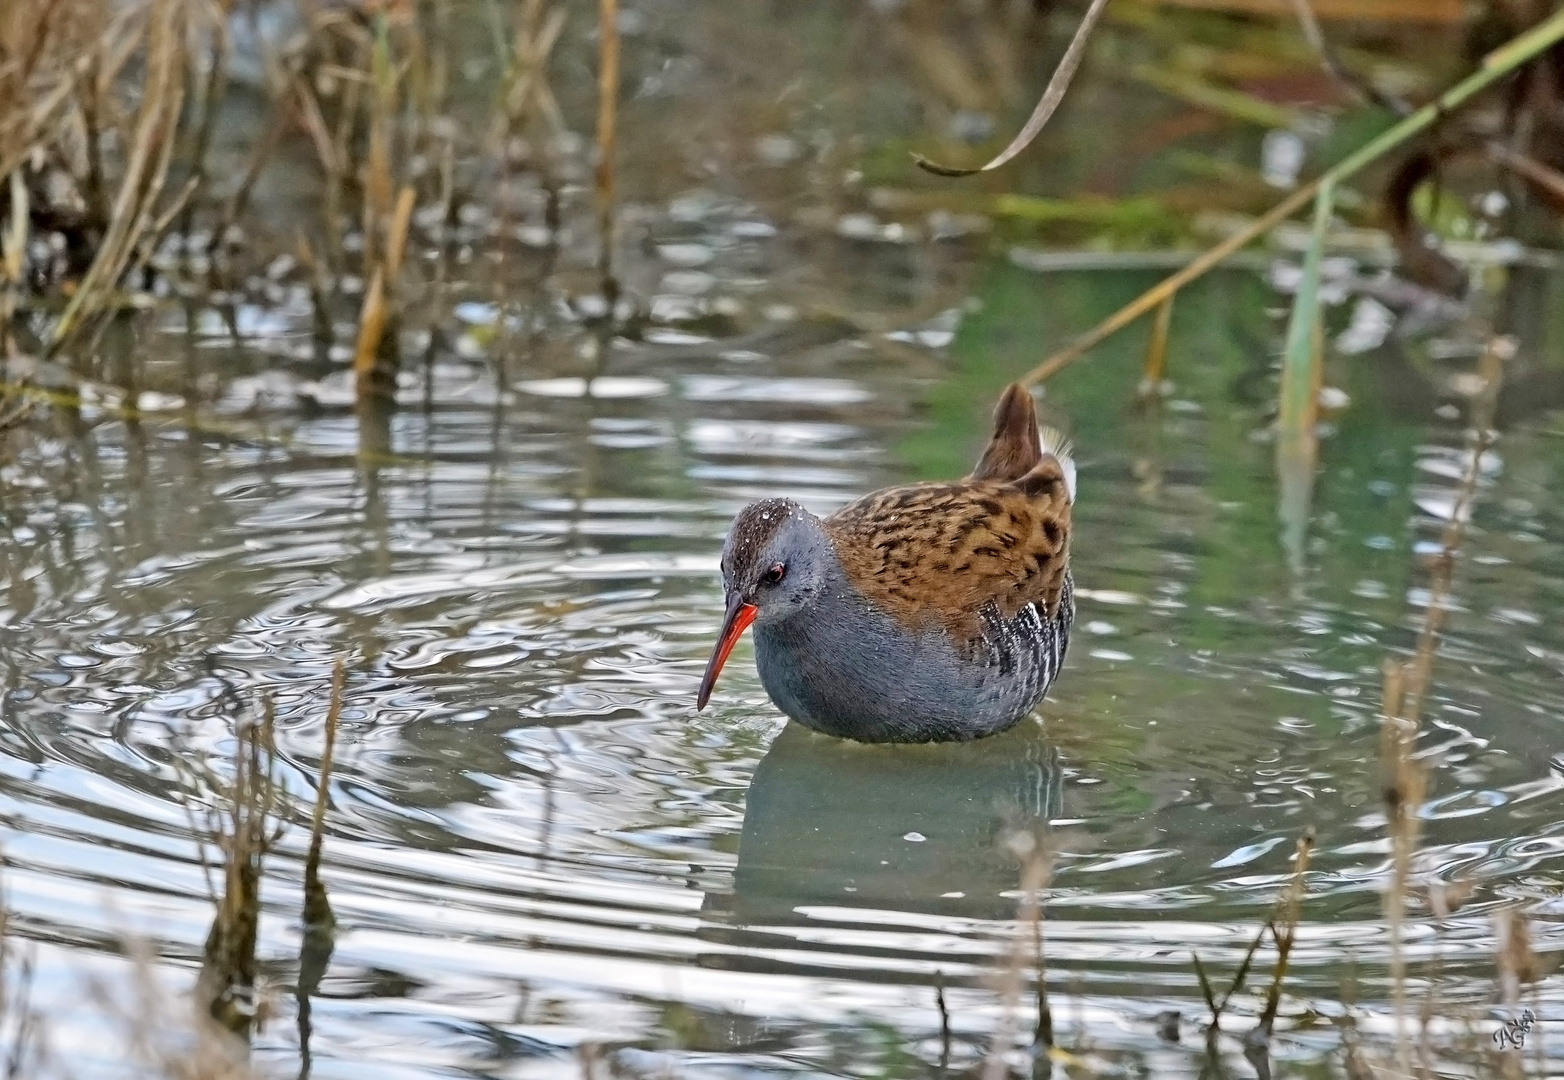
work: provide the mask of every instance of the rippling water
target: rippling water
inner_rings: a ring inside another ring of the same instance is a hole
[[[1008,821],[1046,819],[1057,855],[1045,925],[1050,985],[1064,1041],[1158,1076],[1198,1072],[1198,1057],[1153,1035],[1162,1009],[1201,1014],[1190,951],[1228,972],[1288,876],[1294,838],[1310,824],[1320,835],[1277,1053],[1303,1063],[1327,1053],[1344,997],[1383,1014],[1387,947],[1378,894],[1386,873],[1376,714],[1382,661],[1410,647],[1429,583],[1420,559],[1459,480],[1458,423],[1349,413],[1329,444],[1304,574],[1292,579],[1277,541],[1263,410],[1244,401],[1245,378],[1268,361],[1219,305],[1261,284],[1236,271],[1191,296],[1181,397],[1149,415],[1126,406],[1134,346],[1083,363],[1044,403],[1079,439],[1079,637],[1039,721],[965,747],[865,747],[784,728],[741,651],[710,710],[693,712],[694,688],[722,608],[715,559],[728,517],[749,498],[784,492],[823,512],[862,490],[962,462],[976,444],[987,388],[959,389],[949,373],[1022,369],[1033,352],[1009,304],[1108,307],[1111,279],[992,270],[945,354],[837,325],[760,319],[734,350],[699,341],[621,347],[600,376],[529,371],[497,395],[479,363],[450,356],[432,405],[396,413],[379,452],[361,454],[353,414],[68,416],[32,434],[3,472],[3,804],[9,902],[39,954],[43,1000],[90,1047],[96,1009],[78,1006],[85,983],[112,980],[123,935],[147,938],[174,987],[194,971],[211,914],[177,760],[222,761],[234,713],[263,695],[275,703],[284,784],[308,806],[335,658],[349,667],[324,871],[341,930],[311,1014],[316,1075],[477,1076],[575,1072],[574,1046],[602,1044],[626,1073],[747,1067],[869,1072],[901,1052],[938,1058],[936,983],[947,985],[958,1062],[980,1053],[999,1012],[989,973],[1002,960],[1019,877],[998,839]],[[1420,749],[1432,771],[1419,873],[1477,887],[1438,935],[1414,919],[1408,947],[1415,963],[1439,955],[1451,1029],[1486,1010],[1497,906],[1525,899],[1538,911],[1538,948],[1551,949],[1564,826],[1564,782],[1550,764],[1563,711],[1558,438],[1543,417],[1514,423],[1487,470]],[[295,825],[267,866],[260,952],[276,1012],[256,1039],[261,1061],[292,1069],[303,828]],[[1200,332],[1228,343],[1201,367]]]
[[[727,522],[749,499],[785,494],[822,513],[875,486],[965,471],[998,387],[1154,280],[1136,269],[1039,271],[975,245],[876,243],[790,228],[787,213],[700,189],[640,192],[626,285],[645,302],[638,338],[606,340],[550,286],[512,296],[463,263],[423,327],[409,330],[398,412],[356,417],[346,372],[313,356],[308,297],[281,287],[225,315],[175,312],[136,342],[135,389],[101,387],[12,436],[0,468],[0,811],[12,930],[32,944],[53,1046],[79,1076],[116,1075],[114,1027],[136,1027],[149,970],[174,1014],[199,965],[213,910],[189,776],[230,761],[234,720],[271,703],[291,825],[265,867],[260,950],[266,1008],[255,1057],[267,1074],[297,1075],[306,1037],[314,1076],[356,1078],[578,1076],[604,1058],[617,1075],[928,1075],[942,1059],[937,987],[949,1006],[952,1066],[970,1068],[1001,1021],[994,976],[1011,950],[1020,871],[1002,841],[1012,826],[1043,822],[1054,862],[1045,918],[1047,981],[1066,1074],[1204,1076],[1197,1025],[1205,1016],[1191,951],[1226,982],[1290,876],[1295,839],[1310,826],[1319,837],[1274,1049],[1280,1075],[1338,1075],[1341,1018],[1378,1038],[1390,1030],[1379,702],[1384,661],[1410,653],[1428,598],[1430,562],[1467,462],[1458,378],[1476,355],[1461,333],[1334,358],[1329,374],[1351,401],[1330,423],[1312,518],[1301,549],[1280,544],[1269,430],[1281,298],[1252,271],[1222,271],[1179,297],[1169,361],[1175,394],[1155,409],[1133,405],[1143,339],[1129,332],[1051,382],[1042,406],[1078,443],[1077,628],[1065,671],[1035,721],[974,745],[871,748],[786,728],[740,647],[705,713],[692,700],[723,609],[716,561]],[[1516,271],[1501,307],[1523,350],[1481,483],[1418,749],[1430,772],[1407,947],[1418,1007],[1436,984],[1433,1024],[1447,1050],[1492,1013],[1496,912],[1524,905],[1546,968],[1559,950],[1564,836],[1564,514],[1556,272]],[[300,975],[302,868],[334,667],[348,669],[322,871],[340,927],[319,988]],[[1470,884],[1473,894],[1437,928],[1427,914],[1427,884]],[[1270,950],[1228,1027],[1251,1028]],[[1556,978],[1531,1000],[1546,1025],[1564,1016]],[[1158,1014],[1182,1011],[1183,1043],[1158,1037]],[[1220,1048],[1236,1075],[1248,1075],[1236,1038]],[[1538,1038],[1536,1073],[1564,1073]],[[761,178],[795,198],[806,177]]]

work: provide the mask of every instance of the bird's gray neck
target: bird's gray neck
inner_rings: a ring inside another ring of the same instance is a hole
[[[767,691],[782,712],[812,728],[845,737],[865,736],[839,711],[843,703],[860,702],[876,693],[877,672],[872,653],[886,651],[874,645],[907,633],[892,620],[871,607],[852,586],[833,557],[815,603],[776,623],[754,627],[757,670]]]

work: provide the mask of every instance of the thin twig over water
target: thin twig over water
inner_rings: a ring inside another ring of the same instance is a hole
[[[947,177],[963,177],[1000,168],[1025,150],[1041,131],[1062,101],[1084,57],[1087,42],[1108,1],[1093,0],[1035,108],[1022,129],[1000,154],[977,169],[964,169],[941,165],[919,155],[913,155],[917,165],[928,172]]]
[[[1007,1057],[1015,1036],[1015,1018],[1025,980],[1026,942],[1030,939],[1034,958],[1041,955],[1041,927],[1043,896],[1052,873],[1052,854],[1040,829],[1018,829],[1009,837],[1008,846],[1021,862],[1022,866],[1015,932],[1010,936],[1007,963],[1000,975],[1000,1019],[983,1070],[983,1080],[1002,1080],[1008,1073]],[[1039,1015],[1045,1015],[1046,996],[1040,998]],[[1050,1040],[1053,1034],[1050,1017],[1046,1026]],[[1037,974],[1040,984],[1044,974],[1039,966]],[[1040,985],[1038,994],[1045,995],[1045,989]]]

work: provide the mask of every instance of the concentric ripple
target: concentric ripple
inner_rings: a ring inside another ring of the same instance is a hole
[[[103,417],[75,433],[33,439],[4,473],[0,783],[9,901],[40,959],[40,991],[66,1040],[93,1029],[82,981],[128,979],[120,942],[139,934],[176,989],[198,962],[211,911],[186,791],[191,766],[223,767],[235,713],[271,702],[285,786],[302,808],[312,799],[332,670],[340,656],[349,670],[326,845],[326,880],[341,932],[309,1017],[314,1067],[333,1076],[515,1076],[574,1070],[573,1047],[604,1044],[622,1071],[826,1067],[879,1023],[917,1041],[939,1030],[933,987],[943,982],[959,1043],[974,1054],[999,1016],[988,974],[1009,955],[1019,875],[999,839],[1012,824],[1044,821],[1056,851],[1045,935],[1056,1010],[1100,1048],[1164,1075],[1194,1074],[1196,1058],[1157,1043],[1150,1018],[1166,1008],[1200,1011],[1190,953],[1230,971],[1289,875],[1294,840],[1307,825],[1319,834],[1286,1013],[1336,1009],[1349,958],[1371,1023],[1386,999],[1380,894],[1387,868],[1377,756],[1380,664],[1410,647],[1428,585],[1419,554],[1460,476],[1460,432],[1431,429],[1399,464],[1372,448],[1322,482],[1317,568],[1291,589],[1273,551],[1266,451],[1245,440],[1245,487],[1220,470],[1222,424],[1186,409],[1159,419],[1167,450],[1136,449],[1135,417],[1073,412],[1081,451],[1078,639],[1042,722],[966,747],[857,747],[784,728],[741,653],[707,713],[692,711],[693,690],[721,610],[715,558],[727,520],[750,497],[785,492],[819,511],[909,473],[893,449],[916,428],[918,402],[953,391],[904,371],[905,352],[875,353],[872,336],[840,329],[754,362],[763,334],[730,353],[664,341],[638,346],[606,375],[528,373],[504,393],[470,394],[487,369],[473,363],[457,394],[393,418],[387,454],[364,454],[349,414],[283,415],[250,438]],[[1564,523],[1544,493],[1559,477],[1544,434],[1509,436],[1488,469],[1420,750],[1432,771],[1418,876],[1476,890],[1440,928],[1412,927],[1412,962],[1442,958],[1445,1000],[1474,1011],[1488,992],[1495,909],[1519,900],[1553,913],[1564,852],[1564,779],[1549,765],[1564,704],[1564,633],[1545,613],[1560,597]],[[265,879],[261,954],[277,1013],[295,1018],[304,811],[296,809]],[[258,1034],[259,1061],[292,1067],[301,1035],[285,1018]],[[1302,1029],[1278,1048],[1283,1058],[1325,1053],[1331,1039]],[[1386,508],[1350,516],[1339,508],[1365,498]],[[1558,948],[1551,923],[1539,923],[1538,948]]]

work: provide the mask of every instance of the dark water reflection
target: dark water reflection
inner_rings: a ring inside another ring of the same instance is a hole
[[[749,781],[731,911],[743,923],[787,921],[795,914],[830,907],[902,909],[908,912],[1002,919],[1013,916],[1017,869],[1002,832],[1062,818],[1063,777],[1057,750],[1034,725],[974,744],[951,747],[845,746],[790,725],[771,744]]]

